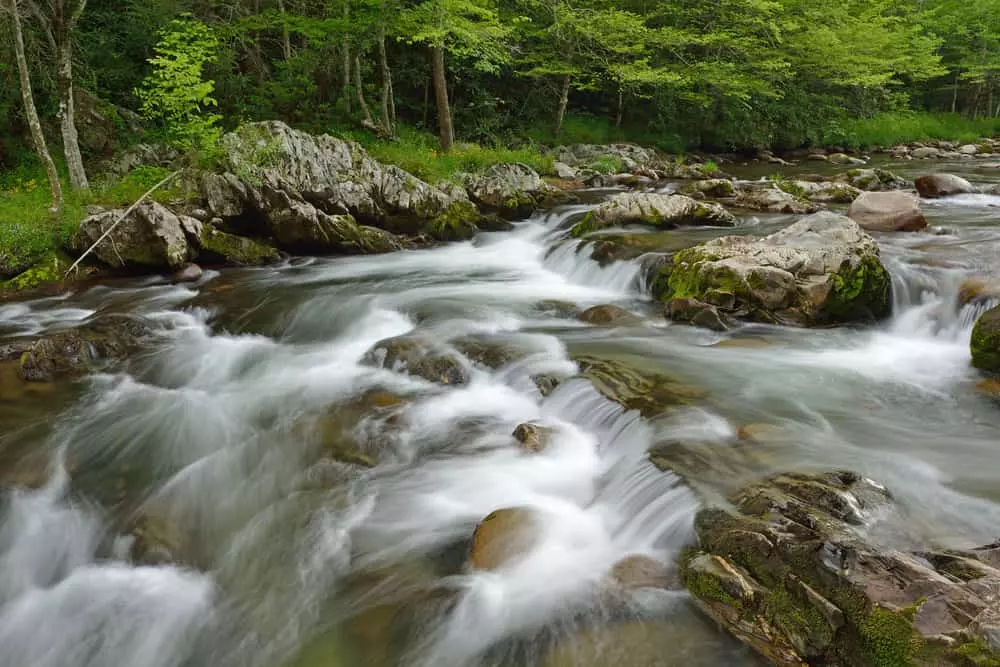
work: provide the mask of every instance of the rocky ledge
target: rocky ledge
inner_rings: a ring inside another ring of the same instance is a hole
[[[840,665],[883,667],[1000,665],[1000,544],[969,551],[902,552],[876,545],[858,529],[894,510],[890,493],[877,483],[847,471],[822,474],[782,474],[747,487],[730,498],[736,510],[704,509],[695,520],[700,547],[684,553],[681,564],[682,578],[700,610],[774,664],[783,666]]]

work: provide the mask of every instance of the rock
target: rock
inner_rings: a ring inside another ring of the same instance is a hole
[[[557,161],[554,165],[555,172],[558,178],[571,181],[576,179],[578,172],[576,169],[562,162]]]
[[[964,155],[975,155],[980,151],[978,146],[974,144],[967,144],[959,147],[958,152]]]
[[[876,191],[904,189],[909,187],[909,182],[890,171],[883,169],[877,168],[873,169],[853,169],[837,176],[836,180],[850,185],[863,191]]]
[[[521,448],[527,452],[538,453],[545,450],[550,442],[554,431],[551,428],[531,423],[519,424],[513,433],[513,437],[521,444]]]
[[[708,179],[693,182],[681,190],[683,194],[687,194],[700,193],[707,197],[720,198],[731,197],[735,195],[736,190],[733,182],[727,179]]]
[[[510,563],[526,553],[536,541],[538,536],[537,518],[533,510],[526,508],[509,508],[497,510],[488,515],[476,528],[473,534],[469,557],[469,565],[475,570],[497,570]]]
[[[526,165],[519,163],[501,163],[491,166],[481,174],[469,177],[466,181],[466,188],[472,201],[490,210],[495,210],[508,215],[527,215],[536,208],[538,199],[548,192],[549,188],[535,171]]]
[[[601,394],[628,410],[638,410],[644,417],[652,418],[679,406],[687,405],[706,396],[706,392],[698,388],[683,384],[664,374],[648,370],[648,364],[645,360],[624,358],[612,359],[584,356],[574,358],[580,368],[581,376],[589,380]]]
[[[679,322],[686,323],[716,331],[725,331],[729,328],[723,320],[718,310],[715,306],[690,298],[673,298],[667,303],[666,312],[668,319]]]
[[[744,209],[776,213],[797,214],[810,213],[816,211],[817,207],[807,200],[799,196],[788,193],[776,187],[766,187],[764,188],[755,188],[741,191],[737,197],[734,205]]]
[[[992,300],[1000,300],[1000,280],[980,277],[972,277],[965,280],[959,287],[957,299],[957,305],[961,308],[972,303],[986,303]]]
[[[7,279],[18,275],[31,268],[34,263],[36,258],[31,254],[17,254],[4,251],[0,251],[0,279]]]
[[[161,513],[147,510],[135,520],[128,532],[133,538],[129,553],[132,562],[138,565],[151,566],[190,564],[185,556],[190,549],[189,538],[175,520]]]
[[[105,315],[82,324],[76,328],[57,331],[34,338],[14,340],[0,345],[0,361],[16,361],[18,365],[18,375],[22,380],[30,382],[48,382],[63,376],[83,374],[104,369],[115,363],[123,360],[138,347],[142,339],[150,333],[149,327],[140,319],[123,315]]]
[[[365,363],[423,378],[429,381],[446,385],[462,385],[468,381],[468,373],[458,356],[428,341],[412,336],[402,336],[377,342],[362,360]]]
[[[159,269],[178,269],[196,254],[189,244],[184,229],[192,219],[185,220],[157,202],[147,202],[140,205],[124,220],[116,225],[110,235],[98,244],[93,253],[101,262],[111,267],[140,270]],[[124,210],[113,210],[83,219],[74,242],[75,248],[82,253],[102,236],[105,231],[122,217]]]
[[[800,667],[807,664],[902,665],[992,664],[1000,657],[990,649],[984,629],[1000,608],[1000,571],[988,561],[990,550],[912,554],[878,547],[857,529],[892,509],[891,495],[878,484],[847,471],[812,475],[787,473],[750,485],[731,497],[736,513],[718,509],[701,510],[695,521],[701,548],[688,551],[681,558],[681,576],[699,609],[774,664]]]
[[[861,194],[861,190],[849,184],[832,182],[792,181],[779,183],[779,187],[793,195],[807,199],[811,202],[824,203],[850,203]]]
[[[203,275],[203,271],[201,267],[193,263],[189,263],[184,266],[173,274],[171,278],[174,282],[195,282],[201,279]]]
[[[926,228],[928,224],[921,210],[919,199],[913,194],[897,191],[887,192],[865,192],[852,203],[847,215],[861,226],[864,230],[885,232],[898,231],[916,231]]]
[[[919,147],[910,151],[909,155],[917,159],[927,159],[940,157],[939,156],[941,152],[938,148],[930,147]]]
[[[130,147],[114,157],[105,167],[104,171],[112,176],[122,177],[141,167],[159,167],[163,168],[170,167],[180,156],[179,151],[163,145],[142,143]]]
[[[666,588],[671,587],[671,570],[663,563],[643,555],[633,555],[625,558],[615,564],[610,573],[611,579],[619,586],[626,589],[649,588]]]
[[[922,176],[916,179],[915,184],[918,192],[922,198],[933,198],[950,196],[959,194],[975,192],[975,188],[966,180],[955,175],[939,173]]]
[[[829,162],[830,158],[826,155],[822,153],[809,153],[806,157],[807,160],[822,162]]]
[[[721,667],[728,665],[745,664],[745,658],[724,650],[715,650],[719,638],[713,636],[717,631],[693,615],[675,614],[668,619],[644,620],[631,620],[619,623],[604,621],[599,626],[562,638],[539,663],[539,667],[681,667],[691,665],[717,665]]]
[[[1000,305],[983,314],[977,319],[972,332],[970,346],[973,365],[978,369],[991,372],[1000,372]]]
[[[74,86],[73,96],[74,100],[75,124],[81,149],[87,154],[93,156],[107,156],[112,154],[122,140],[127,140],[129,135],[139,135],[143,130],[139,116],[133,112],[100,99],[85,89]]]
[[[451,344],[468,359],[482,366],[496,370],[524,357],[524,353],[511,345],[501,341],[494,341],[479,337],[468,336],[457,340]]]
[[[853,164],[855,159],[849,156],[844,153],[838,152],[827,155],[827,160],[834,164],[842,165]]]
[[[280,253],[274,248],[254,240],[220,231],[213,225],[209,224],[204,226],[198,244],[200,248],[199,259],[207,263],[224,263],[247,266],[262,265],[277,262],[280,258]]]
[[[554,152],[556,159],[568,165],[576,167],[587,166],[604,161],[611,161],[629,171],[634,173],[639,167],[650,166],[658,166],[660,161],[654,150],[633,144],[618,143],[620,144],[580,144],[558,147]]]
[[[623,308],[613,305],[600,305],[589,308],[581,313],[578,317],[581,321],[595,325],[605,326],[609,325],[626,326],[641,324],[641,319]]]
[[[873,239],[849,218],[828,212],[809,216],[774,234],[761,238],[742,236],[723,237],[677,253],[658,285],[660,299],[689,298],[719,306],[720,311],[750,320],[793,324],[803,326],[873,320],[889,315],[891,280],[879,257],[879,248]]]
[[[696,201],[688,196],[630,192],[616,195],[589,212],[581,221],[574,226],[571,233],[578,237],[608,226],[635,224],[644,224],[656,227],[667,228],[689,225],[735,226],[736,218],[718,204]]]
[[[531,377],[531,379],[538,389],[540,394],[544,397],[551,395],[559,385],[562,379],[552,374],[539,374]]]

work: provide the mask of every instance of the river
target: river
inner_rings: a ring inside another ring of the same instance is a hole
[[[39,333],[114,311],[142,313],[160,326],[154,344],[119,372],[23,391],[0,373],[0,460],[7,480],[48,470],[44,483],[4,491],[0,527],[0,665],[14,667],[343,667],[356,665],[433,667],[758,665],[756,658],[699,616],[683,591],[646,588],[610,595],[607,574],[624,557],[642,554],[666,562],[693,539],[692,520],[699,507],[770,471],[850,468],[879,480],[892,491],[904,511],[879,537],[897,545],[977,546],[995,539],[1000,521],[1000,408],[982,392],[969,361],[968,340],[976,309],[957,307],[957,291],[964,277],[1000,272],[1000,196],[965,195],[924,203],[934,232],[878,236],[894,285],[894,315],[878,328],[802,330],[756,325],[725,334],[667,323],[644,292],[640,260],[601,267],[565,231],[585,205],[556,209],[464,243],[379,256],[295,259],[276,267],[209,271],[197,285],[174,285],[159,279],[119,281],[67,296],[0,305],[0,336]],[[704,390],[704,398],[652,420],[622,409],[582,379],[568,379],[544,397],[532,379],[541,374],[572,376],[581,355],[632,362]],[[472,380],[461,386],[443,386],[361,363],[374,342],[416,332],[446,347],[469,338],[518,351],[497,370],[466,360]],[[508,506],[533,508],[543,536],[523,558],[497,572],[471,572],[463,565],[472,530],[488,513]],[[335,405],[339,421],[380,463],[373,468],[338,463],[318,449],[313,431]],[[642,318],[626,327],[591,327],[568,315],[561,303],[622,305]],[[143,534],[182,545],[182,563],[136,566],[123,556]],[[960,174],[979,184],[1000,181],[1000,169],[971,161],[958,164],[907,163],[886,165],[906,176],[936,169]],[[694,444],[700,460],[688,482],[652,466],[648,451]],[[534,421],[555,428],[553,442],[540,454],[523,453],[509,435],[519,423]],[[788,216],[759,216],[738,231],[763,234],[790,222]],[[729,230],[674,232],[707,239]],[[139,538],[122,528],[140,522]]]

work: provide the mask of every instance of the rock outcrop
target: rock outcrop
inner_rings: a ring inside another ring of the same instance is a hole
[[[719,307],[719,311],[748,320],[784,323],[805,326],[873,320],[887,316],[890,310],[890,278],[879,257],[879,248],[873,239],[851,219],[829,212],[822,212],[807,217],[768,237],[728,236],[678,252],[671,263],[661,268],[656,284],[661,299],[690,298]]]
[[[928,224],[921,210],[919,200],[914,194],[898,191],[888,192],[865,192],[853,202],[847,214],[865,230],[882,232],[903,231],[916,231],[926,228]]]
[[[974,186],[965,179],[955,175],[943,173],[924,175],[916,179],[915,184],[917,190],[922,198],[935,198],[975,192]]]
[[[467,178],[465,184],[471,200],[487,211],[493,211],[510,216],[521,216],[530,214],[552,190],[535,171],[526,165],[518,163],[502,163],[491,166],[483,174],[472,175]]]
[[[680,226],[706,225],[719,226],[735,226],[737,219],[717,203],[699,201],[683,195],[672,195],[649,193],[630,192],[616,195],[586,214],[584,218],[572,228],[572,234],[578,237],[606,227],[631,224],[640,224],[662,228],[672,228]]]
[[[982,370],[993,372],[1000,372],[1000,306],[991,309],[979,317],[973,329],[970,345],[973,366]]]
[[[910,553],[878,546],[857,529],[892,511],[891,495],[883,486],[847,471],[822,474],[782,474],[743,489],[730,498],[737,512],[706,508],[695,519],[700,546],[682,555],[682,579],[700,609],[736,637],[778,666],[801,667],[820,664],[889,667],[998,664],[1000,660],[1000,548],[996,545],[977,550]]]
[[[95,247],[94,254],[103,263],[114,268],[155,270],[164,268],[176,269],[195,258],[196,253],[189,241],[189,237],[199,238],[203,224],[193,218],[176,214],[159,203],[148,202],[138,206],[128,217],[117,224],[109,235]],[[125,210],[113,210],[90,216],[83,221],[74,242],[75,247],[81,252],[93,244],[123,216]]]

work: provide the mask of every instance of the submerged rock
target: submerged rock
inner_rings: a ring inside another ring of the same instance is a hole
[[[1000,372],[1000,306],[996,306],[979,317],[974,326],[970,342],[970,346],[973,366],[982,370],[993,372]]]
[[[644,417],[655,417],[675,407],[689,404],[705,397],[708,393],[699,388],[684,384],[665,374],[650,371],[642,361],[637,359],[611,359],[588,356],[579,356],[574,359],[580,367],[582,377],[588,379],[601,394],[628,410],[638,410]]]
[[[623,308],[613,305],[600,305],[589,308],[581,313],[578,317],[581,321],[594,325],[605,326],[609,325],[624,326],[636,325],[642,322],[640,318]]]
[[[878,484],[847,471],[814,475],[786,473],[752,485],[731,497],[737,513],[712,508],[701,511],[695,520],[701,548],[688,551],[681,560],[682,579],[700,610],[776,665],[836,664],[902,666],[992,664],[999,659],[992,630],[1000,608],[1000,571],[995,568],[992,548],[971,552],[905,553],[876,546],[855,529],[891,508],[891,495]]]
[[[532,509],[524,508],[508,508],[494,511],[485,518],[475,529],[469,554],[469,565],[476,570],[497,570],[526,553],[538,539],[538,528],[537,517]]]
[[[917,190],[922,198],[935,198],[975,192],[975,187],[965,179],[955,175],[942,173],[922,176],[916,179],[915,184]]]
[[[669,588],[673,582],[671,576],[671,569],[665,564],[648,556],[634,555],[625,558],[616,563],[613,567],[610,574],[612,581],[619,586],[626,589],[647,588]]]
[[[63,376],[82,374],[103,369],[124,359],[139,346],[141,340],[152,331],[145,322],[138,318],[122,315],[104,315],[72,329],[52,332],[36,338],[15,340],[8,343],[0,344],[0,361],[16,361],[18,365],[18,374],[23,380],[31,382],[48,382]]]
[[[457,355],[429,341],[413,336],[403,336],[379,341],[362,359],[366,363],[424,378],[429,381],[447,385],[462,385],[468,381],[468,372]]]
[[[665,279],[658,282],[660,299],[689,298],[718,306],[721,312],[750,320],[795,324],[803,326],[873,320],[887,316],[890,310],[890,278],[879,257],[879,249],[875,241],[851,219],[825,211],[805,218],[768,237],[728,236],[676,253],[671,265],[661,270]]]
[[[960,285],[957,298],[957,304],[960,308],[972,303],[983,304],[987,303],[991,300],[1000,300],[1000,279],[995,278],[975,277],[970,277]]]
[[[588,213],[582,220],[573,227],[572,234],[578,237],[605,227],[632,224],[643,224],[655,227],[668,228],[690,225],[734,226],[737,222],[735,217],[718,204],[698,201],[686,196],[631,192],[616,195]]]
[[[177,215],[157,202],[147,202],[138,206],[126,219],[119,221],[125,210],[108,211],[90,216],[83,220],[74,242],[75,248],[82,253],[99,239],[114,225],[110,234],[96,246],[92,254],[109,267],[146,270],[155,269],[178,269],[195,256],[195,252],[188,242],[188,233],[198,236],[202,224],[195,219]]]
[[[858,197],[851,206],[847,215],[861,226],[864,230],[885,232],[898,231],[915,231],[926,228],[928,224],[921,210],[919,200],[915,195],[905,192],[892,191],[888,192],[867,192]]]

